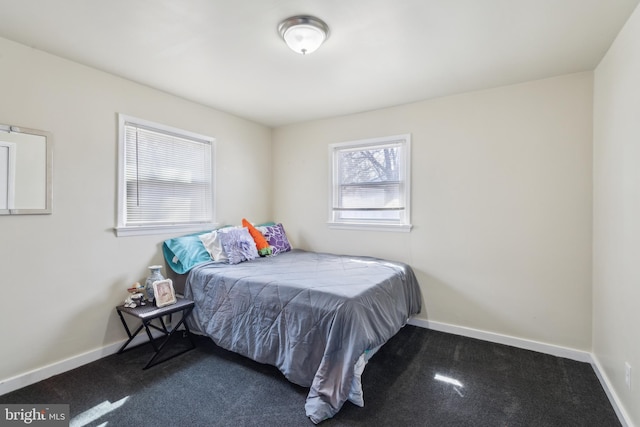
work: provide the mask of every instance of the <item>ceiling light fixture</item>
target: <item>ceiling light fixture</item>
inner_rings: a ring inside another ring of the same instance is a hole
[[[303,55],[309,54],[317,50],[328,37],[329,33],[329,28],[326,23],[319,19],[312,16],[304,15],[298,15],[286,19],[279,24],[278,31],[288,46],[294,51]]]

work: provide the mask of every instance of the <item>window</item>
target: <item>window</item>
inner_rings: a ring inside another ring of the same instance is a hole
[[[214,184],[213,175],[214,146],[215,140],[209,137],[130,117],[119,114],[119,190],[117,235],[150,234],[172,231],[195,231],[214,228],[213,207]]]
[[[330,217],[329,222],[332,227],[409,231],[411,227],[410,220],[410,134],[388,137],[340,143],[330,145],[331,183]]]

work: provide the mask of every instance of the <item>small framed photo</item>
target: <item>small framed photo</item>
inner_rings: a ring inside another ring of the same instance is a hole
[[[173,304],[177,302],[176,296],[174,291],[173,284],[171,279],[166,279],[153,282],[152,286],[153,286],[155,300],[155,304],[157,307],[161,307]]]

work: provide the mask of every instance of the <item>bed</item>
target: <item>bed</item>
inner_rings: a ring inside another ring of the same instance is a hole
[[[306,415],[316,424],[335,415],[347,400],[359,406],[364,406],[360,376],[369,358],[407,323],[407,319],[421,310],[421,295],[415,275],[409,265],[368,257],[339,255],[290,249],[273,256],[259,257],[233,264],[217,261],[203,262],[189,270],[183,292],[186,297],[195,300],[195,307],[188,322],[192,330],[210,337],[218,346],[243,355],[259,362],[276,366],[290,382],[310,388],[305,405]]]

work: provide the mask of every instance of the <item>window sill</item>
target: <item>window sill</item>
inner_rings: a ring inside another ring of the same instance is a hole
[[[412,224],[385,224],[363,223],[348,223],[328,222],[329,229],[343,229],[350,230],[373,231],[398,232],[410,232],[412,228]]]
[[[205,224],[182,225],[159,225],[137,226],[120,226],[113,228],[117,237],[121,237],[141,235],[151,235],[175,233],[195,233],[200,231],[205,232],[217,228],[219,224],[213,223],[203,223]]]

